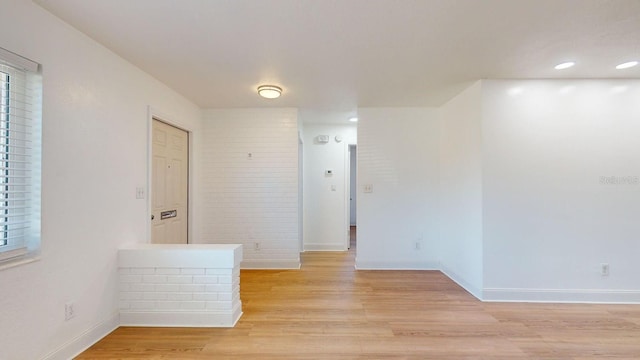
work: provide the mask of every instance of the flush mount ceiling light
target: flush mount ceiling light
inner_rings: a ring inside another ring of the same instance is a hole
[[[575,62],[566,62],[559,64],[554,67],[557,70],[561,70],[569,68],[575,65]]]
[[[639,62],[637,61],[632,61],[624,63],[623,63],[616,66],[616,69],[625,69],[633,67],[637,65],[638,65]]]
[[[280,97],[280,96],[282,92],[282,88],[272,85],[262,85],[257,88],[257,90],[259,95],[265,98],[270,99],[274,99]]]
[[[356,117],[353,117],[349,118],[349,121],[352,122],[357,122],[358,120],[358,118]]]

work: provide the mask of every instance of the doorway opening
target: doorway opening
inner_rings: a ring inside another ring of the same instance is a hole
[[[299,253],[304,251],[304,247],[303,238],[304,232],[303,225],[304,221],[303,210],[304,210],[303,203],[303,178],[304,180],[303,171],[303,167],[304,163],[303,158],[303,142],[301,136],[299,132],[298,147],[298,234],[299,242],[298,240]]]
[[[349,145],[349,217],[349,242],[348,247],[350,251],[355,251],[356,247],[357,229],[357,145]]]

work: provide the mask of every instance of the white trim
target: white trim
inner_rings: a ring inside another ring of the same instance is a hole
[[[148,112],[147,121],[148,125],[147,134],[147,177],[146,194],[147,198],[146,235],[146,242],[151,244],[151,213],[152,205],[151,201],[152,173],[152,160],[153,120],[155,119],[185,131],[188,133],[188,155],[189,159],[188,164],[189,169],[188,174],[188,236],[187,243],[190,244],[194,243],[194,216],[195,212],[194,201],[195,170],[194,155],[194,129],[181,121],[177,120],[177,117],[164,113],[151,106],[148,106]]]
[[[38,72],[38,66],[39,64],[31,60],[0,47],[0,60],[7,62],[14,66],[26,71],[34,72]]]
[[[344,235],[343,250],[348,250],[350,245],[350,181],[350,157],[349,144],[345,142],[343,149],[344,153],[344,187],[343,187],[344,205],[345,211],[344,210],[345,219],[344,217],[343,231]]]
[[[263,269],[300,269],[301,265],[299,260],[242,260],[240,267],[242,269],[252,269],[256,270]]]
[[[473,296],[482,301],[483,300],[482,295],[483,293],[481,288],[477,288],[459,276],[454,272],[440,264],[440,271],[446,276],[457,284]]]
[[[356,266],[355,266],[357,270],[427,270],[440,271],[439,263],[435,262],[391,262],[369,261],[358,261],[356,258]]]
[[[41,256],[37,256],[31,257],[27,255],[28,256],[17,258],[11,259],[4,261],[0,264],[0,270],[3,270],[27,264],[41,260]]]
[[[301,136],[300,130],[298,130],[298,198],[298,252],[304,251],[304,143]]]
[[[19,248],[0,252],[0,262],[5,261],[14,260],[18,258],[22,257],[28,254],[28,250],[26,246],[24,246]]]
[[[356,183],[357,181],[357,144],[353,144],[349,143],[347,146],[347,154],[349,166],[348,168],[349,172],[348,171],[347,193],[347,197],[349,200],[347,201],[348,205],[348,215],[347,220],[350,228],[352,226],[357,226],[357,222],[352,224],[351,221],[351,180],[351,148],[355,149],[355,153],[356,161],[355,159],[356,167]],[[357,182],[356,184],[356,211],[357,209]],[[348,241],[349,241],[348,246],[350,245],[350,235]]]
[[[234,327],[243,314],[240,301],[231,311],[203,312],[180,311],[168,312],[151,312],[121,311],[120,316],[120,326],[139,326],[162,327]]]
[[[552,303],[600,303],[623,304],[640,304],[640,291],[636,290],[622,290],[616,289],[612,290],[596,289],[537,289],[515,288],[485,288],[483,291],[483,301],[488,302],[529,302]]]
[[[71,359],[78,355],[93,345],[120,326],[120,319],[119,312],[116,312],[107,319],[90,328],[83,333],[64,344],[57,349],[44,356],[42,360],[64,360]]]
[[[321,251],[342,252],[347,251],[347,250],[343,248],[343,244],[339,243],[332,243],[328,244],[320,243],[314,243],[310,244],[305,244],[304,247],[304,251]]]

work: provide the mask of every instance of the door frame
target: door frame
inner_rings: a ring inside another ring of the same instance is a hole
[[[354,190],[356,193],[356,200],[355,207],[357,217],[357,144],[348,144],[349,162],[349,173],[347,176],[349,177],[349,181],[347,189],[348,193],[349,201],[349,214],[348,219],[349,223],[349,227],[353,226],[357,226],[357,218],[355,224],[352,224],[351,219],[351,212],[352,204],[353,200],[351,191]],[[352,148],[354,153],[355,158],[355,162],[356,168],[355,167],[356,183],[352,189],[351,182],[352,184],[351,174],[353,169],[351,167],[351,162]]]
[[[350,157],[351,150],[349,149],[353,146],[356,150],[356,173],[357,171],[357,143],[345,143],[345,159],[344,163],[345,165],[344,172],[345,174],[344,179],[345,181],[344,186],[345,214],[344,224],[343,228],[346,229],[346,232],[344,240],[344,251],[348,250],[350,247],[350,230],[351,224],[350,213],[351,209],[350,194],[351,187],[350,186],[351,182],[350,180],[351,170]],[[357,202],[356,207],[357,209]],[[356,176],[357,179],[357,173]]]
[[[157,120],[164,123],[184,131],[188,132],[188,182],[187,205],[187,243],[191,245],[193,234],[193,222],[194,206],[193,202],[194,180],[193,152],[194,148],[193,143],[194,142],[193,129],[185,123],[179,121],[174,117],[160,111],[152,106],[148,106],[147,123],[147,168],[146,201],[146,242],[151,244],[151,222],[152,200],[151,196],[152,192],[153,135],[153,120]]]
[[[304,170],[304,144],[301,132],[298,130],[298,239],[298,248],[299,246],[298,252],[300,253],[304,251]]]

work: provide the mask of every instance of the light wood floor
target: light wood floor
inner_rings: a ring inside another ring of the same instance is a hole
[[[438,271],[354,271],[354,245],[349,252],[310,252],[302,254],[302,270],[272,271],[242,270],[241,275],[241,296],[244,314],[235,328],[119,328],[79,356],[78,359],[602,359],[640,359],[640,306],[620,305],[485,303],[478,301]]]

